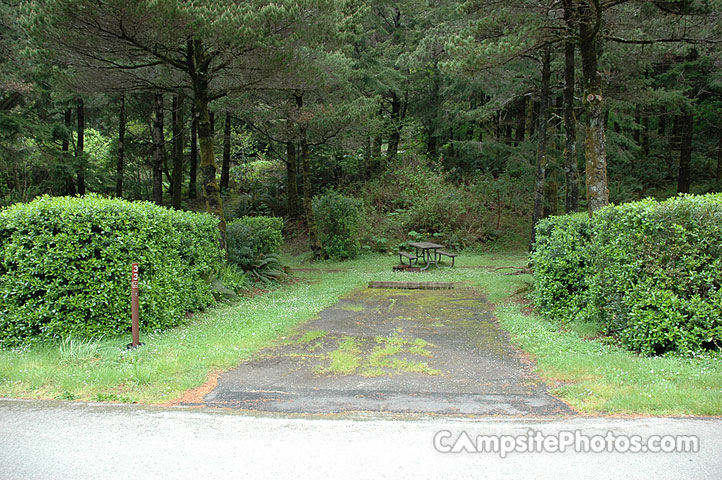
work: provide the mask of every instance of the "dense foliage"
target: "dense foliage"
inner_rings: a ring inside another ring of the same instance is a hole
[[[531,197],[528,187],[533,171],[529,165],[519,165],[502,175],[477,175],[466,183],[454,181],[451,174],[436,166],[425,156],[403,154],[402,158],[407,164],[389,168],[376,178],[363,185],[358,195],[365,201],[368,221],[363,241],[378,252],[390,250],[406,239],[409,232],[415,231],[428,238],[433,237],[451,248],[459,249],[501,240],[508,248],[519,249],[527,239],[522,237],[528,226],[525,217]]]
[[[143,332],[159,330],[177,325],[187,313],[207,307],[213,300],[210,281],[221,269],[223,257],[218,245],[218,230],[215,220],[208,214],[174,211],[145,202],[129,202],[90,195],[82,198],[42,197],[27,204],[18,204],[0,211],[0,343],[11,345],[34,339],[62,337],[74,335],[120,335],[130,330],[130,265],[134,262],[140,263],[140,313]]]
[[[659,354],[672,351],[685,353],[722,348],[722,194],[699,196],[679,196],[660,203],[651,199],[603,208],[591,218],[591,233],[582,217],[557,217],[543,222],[532,258],[535,266],[536,299],[543,312],[561,319],[572,319],[582,308],[584,317],[598,322],[607,333],[614,335],[629,348],[647,354]]]
[[[322,249],[326,257],[334,259],[349,259],[354,258],[360,253],[359,230],[362,220],[363,209],[360,200],[344,196],[336,191],[331,191],[314,199],[313,206],[315,216],[318,223],[319,235]]]
[[[228,245],[228,259],[230,263],[240,266],[246,270],[251,270],[263,256],[278,253],[283,242],[283,219],[278,217],[267,217],[263,216],[251,217],[246,216],[231,222],[227,225]]]
[[[586,303],[589,283],[594,273],[593,259],[594,255],[590,233],[590,220],[587,214],[578,213],[544,219],[538,224],[532,260],[534,267],[535,281],[533,297],[538,308],[544,315],[564,321],[574,321]]]

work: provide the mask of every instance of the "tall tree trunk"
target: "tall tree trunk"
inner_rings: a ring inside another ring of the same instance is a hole
[[[71,158],[69,154],[70,140],[72,137],[71,133],[72,125],[72,108],[67,108],[64,113],[64,123],[66,128],[67,134],[63,140],[61,149],[62,149],[64,160],[66,164],[72,164]],[[73,174],[74,168],[70,168],[65,181],[65,186],[66,194],[70,195],[74,195],[77,193],[75,185],[74,175]]]
[[[194,104],[197,116],[198,132],[198,140],[200,148],[200,165],[203,189],[207,212],[215,216],[218,220],[219,238],[219,247],[227,253],[226,223],[223,208],[223,204],[217,179],[217,167],[215,159],[213,131],[209,106],[211,100],[208,81],[209,75],[210,61],[202,41],[198,39],[188,39],[187,44],[187,62],[191,71],[190,75],[193,87]]]
[[[322,255],[320,242],[318,236],[317,224],[316,224],[312,206],[312,196],[311,175],[310,158],[307,140],[305,139],[306,133],[306,129],[304,126],[301,131],[302,138],[300,143],[302,164],[303,186],[303,191],[304,195],[303,202],[304,210],[309,236],[310,246],[314,259],[320,259]]]
[[[680,132],[681,136],[680,153],[680,160],[679,164],[677,193],[689,193],[691,180],[691,158],[692,148],[693,126],[694,118],[692,112],[686,111],[681,117],[682,122]]]
[[[400,141],[400,131],[401,127],[400,123],[401,109],[401,98],[395,93],[391,91],[391,131],[388,145],[387,158],[393,158],[397,154]]]
[[[77,143],[76,152],[78,172],[77,177],[78,193],[81,195],[85,195],[86,191],[85,184],[85,175],[86,163],[84,155],[84,136],[85,130],[84,107],[84,102],[82,98],[79,98],[77,102]]]
[[[558,214],[558,183],[545,177],[544,190],[544,197],[542,218],[544,218]]]
[[[120,95],[119,116],[118,141],[117,163],[116,168],[116,182],[115,193],[116,197],[121,198],[123,194],[124,161],[125,145],[125,134],[127,118],[126,117],[126,112],[125,95]]]
[[[583,82],[583,103],[586,113],[585,151],[586,163],[586,191],[589,214],[609,204],[609,196],[607,174],[606,142],[605,131],[605,99],[598,67],[598,39],[601,34],[601,5],[595,7],[582,2],[579,9],[580,15],[579,22],[580,44],[580,51],[582,60]]]
[[[296,218],[299,213],[298,183],[297,174],[298,167],[297,166],[296,149],[295,144],[291,141],[286,141],[287,159],[287,181],[288,203],[288,208],[289,214],[292,218]]]
[[[200,148],[200,166],[203,189],[207,212],[213,215],[218,219],[219,237],[219,244],[221,249],[226,250],[227,241],[226,234],[226,224],[220,190],[217,180],[217,166],[214,153],[214,142],[209,109],[210,102],[208,88],[207,75],[201,75],[194,83],[194,99],[198,117],[198,140]]]
[[[569,213],[578,211],[579,205],[578,168],[576,146],[576,121],[574,113],[575,69],[575,42],[569,38],[565,43],[565,57],[563,103],[563,116],[565,135],[564,161],[565,181],[566,186],[565,193],[565,211]],[[573,32],[573,11],[569,0],[564,1],[564,15],[569,33]]]
[[[153,151],[152,154],[152,189],[153,201],[158,205],[163,205],[163,179],[164,135],[164,119],[163,98],[163,94],[154,94],[154,106],[152,128]]]
[[[544,192],[544,184],[547,163],[546,152],[548,114],[550,83],[550,78],[551,48],[547,46],[544,53],[542,68],[542,79],[540,97],[540,107],[538,129],[538,140],[534,194],[534,201],[530,245],[530,250],[533,250],[536,236],[536,227],[543,214]]]
[[[225,111],[224,134],[224,140],[220,187],[221,191],[227,190],[229,186],[229,174],[230,170],[231,148],[231,115],[230,111]]]
[[[195,105],[192,108],[191,136],[190,155],[189,164],[190,162],[189,175],[189,198],[194,200],[197,196],[197,179],[198,157],[198,145],[197,138],[198,120]]]
[[[183,113],[184,109],[184,97],[174,96],[172,108],[173,110],[172,118],[173,126],[173,160],[172,175],[171,204],[174,209],[181,209],[183,172],[183,163],[184,139],[183,131],[184,117]]]
[[[314,259],[320,259],[322,255],[321,246],[318,236],[318,232],[312,205],[312,198],[313,194],[311,182],[311,176],[310,155],[307,140],[307,128],[306,124],[302,122],[299,129],[300,137],[300,149],[302,169],[303,187],[303,202],[304,214],[309,234],[310,249],[311,249]],[[294,95],[296,102],[296,106],[300,111],[303,107],[303,97],[301,93]]]

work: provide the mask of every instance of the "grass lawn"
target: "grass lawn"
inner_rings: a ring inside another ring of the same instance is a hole
[[[397,256],[368,255],[354,261],[308,263],[306,256],[284,258],[285,263],[302,270],[295,272],[295,281],[264,294],[217,307],[190,320],[184,326],[155,335],[142,335],[143,347],[132,351],[124,350],[129,338],[108,338],[96,340],[69,340],[25,349],[0,351],[0,396],[154,403],[165,403],[177,398],[185,391],[203,384],[210,373],[231,368],[338,300],[343,295],[364,287],[369,280],[430,281],[463,282],[483,290],[491,301],[498,304],[497,313],[502,325],[511,332],[514,342],[537,358],[539,374],[554,387],[554,392],[582,412],[717,415],[722,414],[722,363],[720,356],[691,359],[640,357],[599,340],[585,340],[581,330],[560,331],[555,324],[535,316],[521,313],[519,305],[506,300],[512,295],[531,286],[531,275],[507,275],[513,270],[493,268],[524,265],[525,255],[464,253],[456,259],[458,267],[437,269],[423,274],[391,272],[391,267],[399,261]],[[354,366],[353,345],[348,345],[328,367],[343,369]]]

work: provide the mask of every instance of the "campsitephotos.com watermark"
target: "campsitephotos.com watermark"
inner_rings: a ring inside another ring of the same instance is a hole
[[[434,448],[440,453],[497,453],[502,459],[510,453],[562,453],[566,452],[587,453],[695,453],[699,451],[699,437],[692,435],[652,435],[648,436],[616,434],[610,430],[603,434],[588,435],[579,430],[557,432],[548,434],[530,429],[527,433],[516,435],[470,435],[465,431],[455,434],[445,429],[436,433],[433,440]]]

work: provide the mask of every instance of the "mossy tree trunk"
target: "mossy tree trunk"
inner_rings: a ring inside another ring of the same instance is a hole
[[[606,142],[605,129],[605,99],[598,67],[598,38],[601,34],[602,22],[602,10],[599,4],[592,5],[582,2],[579,9],[579,42],[582,61],[583,81],[583,104],[586,114],[585,143],[586,173],[586,191],[589,214],[609,204],[609,196],[607,174]]]
[[[200,149],[200,168],[203,191],[207,212],[213,215],[218,219],[219,237],[219,244],[222,249],[226,250],[227,241],[226,236],[226,224],[220,190],[217,178],[217,165],[215,160],[213,130],[209,105],[211,101],[208,82],[211,57],[207,55],[202,40],[192,39],[188,41],[188,72],[192,81],[194,101],[197,116],[198,134],[198,141]]]
[[[307,128],[303,120],[299,128],[300,140],[300,151],[302,171],[303,187],[303,209],[309,235],[310,248],[312,252],[314,259],[320,259],[322,255],[320,240],[319,240],[317,227],[313,210],[312,199],[313,193],[312,189],[311,176],[310,155],[307,137]],[[303,94],[295,94],[296,105],[300,112],[303,107]]]
[[[579,211],[579,196],[576,142],[576,121],[574,113],[575,69],[575,42],[571,38],[566,40],[564,45],[565,51],[564,83],[563,98],[563,117],[565,134],[564,161],[565,182],[566,186],[565,193],[565,211],[569,213]],[[568,35],[574,33],[574,18],[571,0],[564,0],[564,16],[567,26]]]

